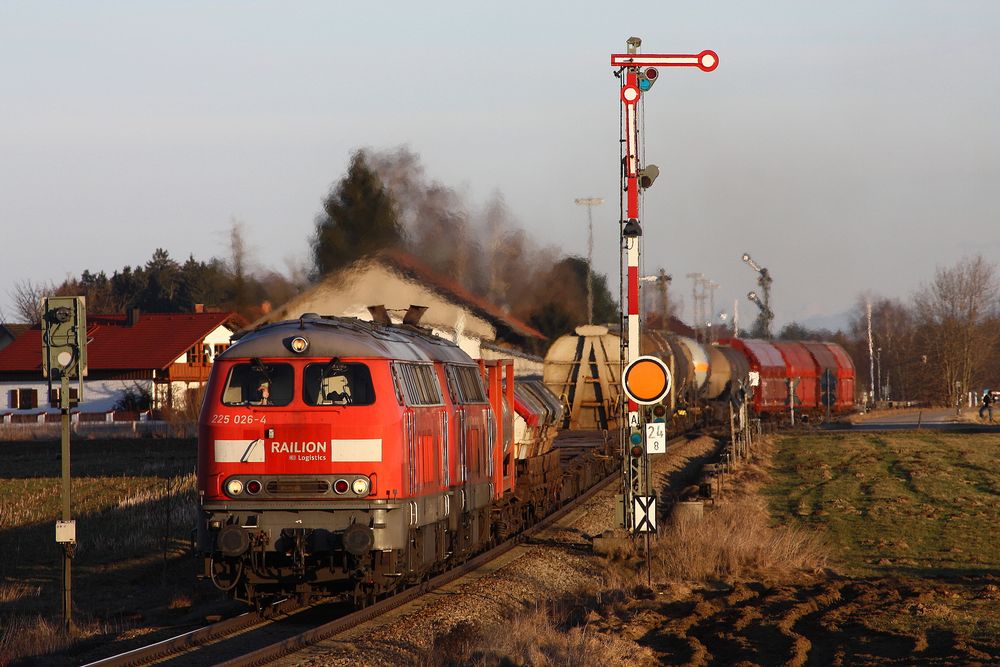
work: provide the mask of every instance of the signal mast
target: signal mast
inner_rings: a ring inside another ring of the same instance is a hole
[[[772,278],[768,269],[755,262],[748,253],[744,253],[741,258],[751,269],[759,273],[758,284],[762,293],[762,297],[755,291],[751,291],[747,294],[747,298],[758,306],[760,312],[754,326],[753,336],[771,339],[771,325],[774,315],[770,307],[770,299]]]
[[[658,403],[669,393],[671,377],[666,365],[656,357],[640,357],[640,328],[639,263],[642,228],[640,220],[640,194],[656,180],[660,170],[654,164],[640,165],[638,152],[642,93],[649,91],[659,77],[659,67],[696,67],[707,73],[716,69],[719,62],[718,55],[709,49],[695,55],[677,54],[640,54],[641,38],[629,37],[625,54],[611,54],[611,65],[616,68],[615,76],[622,80],[620,99],[622,105],[621,168],[622,218],[620,222],[620,248],[622,265],[627,264],[627,301],[623,298],[622,326],[625,334],[622,339],[622,412],[628,415],[627,423],[622,426],[620,440],[623,456],[623,478],[617,513],[621,525],[634,534],[656,532],[655,496],[650,479],[649,454],[665,451],[665,408]],[[654,406],[649,415],[639,405]]]

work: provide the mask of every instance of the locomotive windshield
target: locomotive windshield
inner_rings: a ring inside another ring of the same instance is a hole
[[[303,378],[303,399],[307,404],[317,406],[370,405],[376,400],[370,370],[364,363],[342,362],[335,358],[327,363],[314,363],[306,366]]]
[[[224,389],[222,403],[227,406],[250,405],[284,406],[290,404],[294,391],[294,372],[290,364],[266,364],[255,359],[248,363],[235,364],[231,369]]]

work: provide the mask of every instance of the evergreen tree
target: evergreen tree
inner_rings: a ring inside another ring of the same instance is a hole
[[[315,273],[317,277],[344,266],[359,258],[400,243],[403,237],[402,227],[399,223],[394,201],[378,176],[369,166],[364,151],[358,151],[353,155],[348,173],[324,201],[324,212],[316,219],[316,231],[312,241]]]
[[[115,271],[111,278],[112,296],[114,303],[118,305],[118,312],[122,312],[138,303],[146,287],[146,277],[142,267],[137,266],[135,270],[127,265],[120,271]]]
[[[161,248],[157,248],[152,257],[145,267],[146,283],[138,305],[141,309],[150,312],[182,312],[190,310],[191,304],[182,298],[182,278],[180,265],[169,257],[169,253]]]

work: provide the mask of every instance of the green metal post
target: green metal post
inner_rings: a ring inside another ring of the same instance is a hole
[[[62,520],[67,522],[71,520],[71,486],[70,463],[70,411],[69,378],[66,373],[61,373],[61,385],[60,400],[62,433],[61,442],[62,494]],[[74,543],[62,543],[63,557],[63,594],[62,599],[64,626],[67,633],[72,634],[75,630],[72,618],[72,602],[71,565]]]

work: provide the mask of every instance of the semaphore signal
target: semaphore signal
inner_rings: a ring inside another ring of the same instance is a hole
[[[705,50],[697,54],[640,54],[641,38],[632,37],[627,40],[627,54],[611,54],[611,65],[618,69],[616,76],[624,76],[619,95],[622,106],[622,186],[624,218],[620,222],[620,247],[626,255],[627,276],[623,282],[627,287],[627,300],[623,299],[622,324],[627,337],[623,337],[622,363],[623,385],[627,384],[626,371],[641,368],[634,363],[640,359],[639,341],[640,337],[639,261],[642,232],[639,207],[639,193],[651,186],[661,171],[655,164],[640,165],[638,153],[640,101],[644,92],[648,92],[661,75],[657,68],[674,67],[694,67],[706,72],[716,70],[720,59],[714,51]],[[649,448],[642,446],[644,415],[640,412],[638,403],[627,392],[623,392],[622,409],[629,415],[620,435],[623,458],[623,494],[619,503],[621,524],[632,533],[655,530],[655,521],[649,522],[650,511],[655,517],[655,499],[652,495],[649,471]]]

